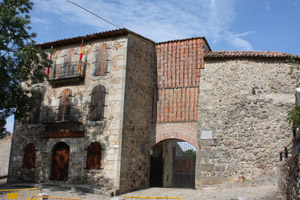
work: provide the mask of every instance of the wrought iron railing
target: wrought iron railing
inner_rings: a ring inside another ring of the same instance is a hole
[[[81,106],[75,106],[71,105],[73,106],[45,106],[43,109],[42,122],[45,123],[50,123],[69,122],[80,122],[82,118],[83,110]]]
[[[50,72],[49,79],[52,80],[62,79],[75,78],[83,78],[84,76],[85,63],[81,61],[76,61],[78,62],[68,62],[61,64],[54,64],[52,70],[52,72]]]

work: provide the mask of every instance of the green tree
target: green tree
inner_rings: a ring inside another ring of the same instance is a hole
[[[185,151],[184,150],[184,155],[187,156],[192,157],[196,156],[196,151],[192,150],[194,149],[190,149]]]
[[[30,0],[4,0],[0,2],[0,133],[6,132],[5,131],[6,118],[14,113],[17,120],[25,119],[32,107],[31,92],[30,88],[31,84],[43,80],[44,76],[44,66],[48,64],[46,60],[40,58],[46,58],[46,54],[36,47],[33,38],[37,35],[34,33],[30,33],[30,19],[29,12],[32,8],[33,4]],[[41,60],[45,60],[42,63]]]

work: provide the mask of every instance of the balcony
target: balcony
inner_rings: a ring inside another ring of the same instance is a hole
[[[43,117],[42,122],[45,126],[45,132],[40,133],[40,137],[45,139],[50,138],[80,138],[84,137],[85,133],[85,132],[81,125],[82,123],[82,113],[83,109],[79,106],[45,106],[43,108],[42,119]]]
[[[82,119],[82,110],[80,106],[48,106],[43,108],[42,123],[47,126],[49,127],[54,126],[58,127],[61,126],[61,127],[68,126],[79,127],[81,123]]]
[[[72,83],[76,82],[80,82],[84,80],[85,68],[86,64],[85,63],[81,61],[76,61],[78,62],[68,62],[61,64],[54,64],[54,67],[50,69],[52,70],[49,75],[49,79],[48,80],[55,84]],[[81,72],[78,71],[78,67],[81,67]]]

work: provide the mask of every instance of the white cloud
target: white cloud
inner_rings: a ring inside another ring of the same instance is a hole
[[[40,18],[32,17],[31,20],[32,23],[36,23],[44,25],[47,25],[51,22],[47,19],[44,19]]]
[[[235,37],[225,34],[230,31],[230,27],[236,16],[235,7],[237,0],[197,0],[199,1],[189,0],[184,1],[178,0],[173,1],[147,0],[143,1],[133,0],[128,0],[124,1],[120,0],[113,1],[99,0],[71,0],[76,3],[97,14],[120,27],[125,27],[157,42],[162,41],[198,36],[205,36],[214,43],[224,39],[228,41],[232,40],[230,43],[236,46],[241,46],[246,48],[247,41],[237,36]],[[42,14],[55,15],[57,20],[59,20],[63,23],[70,23],[87,25],[94,28],[95,32],[116,29],[116,28],[65,0],[33,0],[36,5],[34,9],[38,10]]]
[[[243,39],[240,37],[246,36],[255,32],[251,31],[248,31],[246,32],[237,34],[233,34],[229,32],[227,34],[226,40],[233,46],[238,49],[241,50],[252,51],[253,49],[252,45],[244,39]]]

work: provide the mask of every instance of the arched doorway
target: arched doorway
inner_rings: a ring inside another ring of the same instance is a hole
[[[69,147],[66,143],[62,142],[59,142],[55,147],[53,151],[52,172],[51,170],[51,180],[62,181],[67,181],[68,177],[69,158],[70,152]]]
[[[153,187],[166,187],[189,188],[195,188],[195,174],[196,152],[196,148],[189,143],[181,140],[171,139],[167,140],[164,140],[153,146],[152,151],[151,159],[150,176],[150,185]]]

